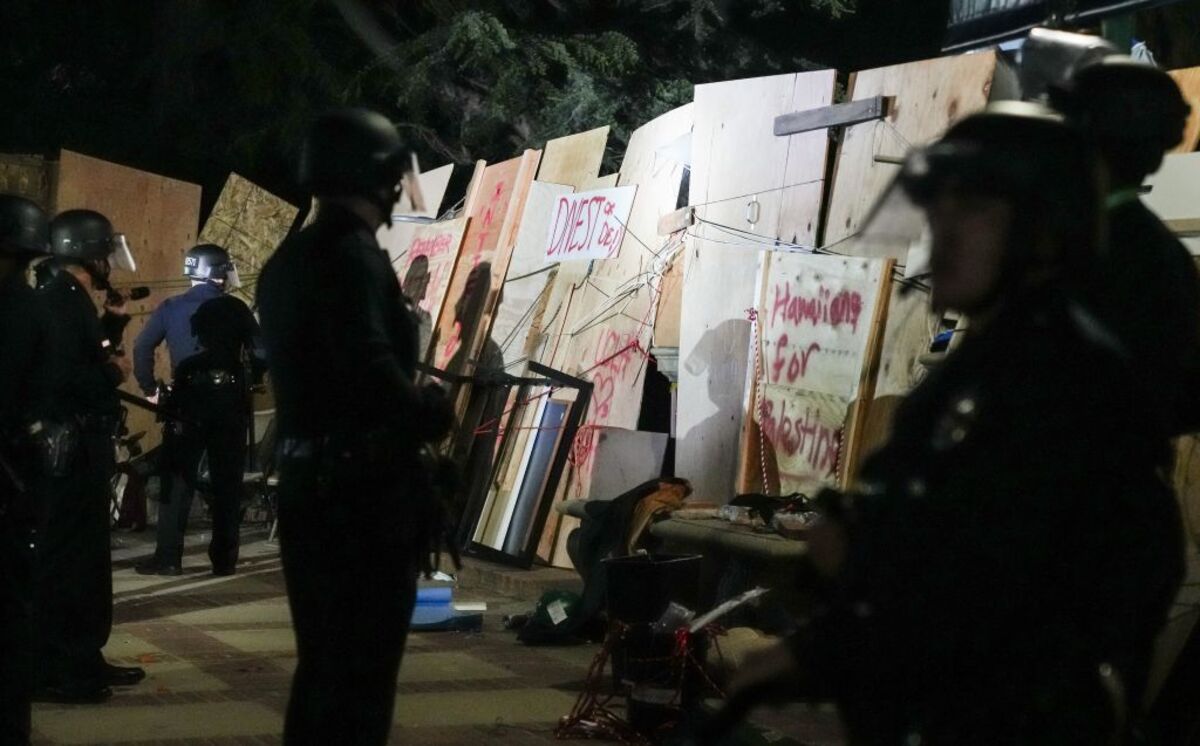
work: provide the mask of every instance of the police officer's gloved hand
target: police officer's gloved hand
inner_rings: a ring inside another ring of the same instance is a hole
[[[435,383],[427,383],[420,388],[418,394],[418,409],[415,420],[415,426],[421,442],[433,443],[444,439],[454,427],[454,416],[453,405],[443,388]]]

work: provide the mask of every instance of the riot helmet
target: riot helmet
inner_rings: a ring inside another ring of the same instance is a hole
[[[1071,76],[1084,66],[1109,56],[1119,54],[1117,48],[1105,39],[1091,35],[1044,28],[1034,28],[1030,33],[1020,50],[1019,78],[1022,96],[1026,100],[1043,101],[1054,92],[1058,92],[1068,87]]]
[[[1091,150],[1083,139],[1053,111],[1039,104],[1001,101],[956,123],[936,144],[915,151],[906,159],[897,182],[905,195],[928,214],[947,195],[960,201],[974,199],[1007,205],[1009,217],[1002,236],[992,236],[1003,243],[990,293],[990,301],[1013,287],[1037,278],[1068,277],[1085,272],[1100,249],[1102,218],[1098,175]]]
[[[109,272],[114,268],[130,272],[136,271],[136,264],[124,235],[114,232],[110,221],[100,213],[84,209],[73,209],[59,214],[50,222],[50,251],[60,265],[75,264],[84,268],[101,289],[109,289]]]
[[[0,194],[0,254],[15,256],[23,260],[49,253],[49,222],[45,213],[35,202],[22,197],[6,194]]]
[[[363,109],[344,109],[323,114],[316,119],[304,141],[299,160],[300,184],[317,197],[364,197],[379,207],[389,225],[392,208],[399,194],[401,179],[411,167],[408,151],[391,121],[381,114]]]
[[[1137,186],[1160,166],[1164,153],[1181,142],[1190,108],[1176,83],[1169,74],[1153,66],[1122,55],[1111,55],[1080,66],[1062,88],[1051,92],[1051,102],[1094,143],[1116,186]]]
[[[226,250],[215,244],[208,243],[197,245],[188,250],[185,255],[183,275],[195,281],[222,283],[227,289],[235,289],[241,285],[235,264]]]

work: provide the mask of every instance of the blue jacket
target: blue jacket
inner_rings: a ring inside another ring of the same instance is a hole
[[[183,294],[167,298],[155,309],[146,325],[136,340],[134,348],[134,375],[145,395],[151,395],[158,389],[154,373],[154,351],[165,340],[167,344],[172,372],[187,358],[202,350],[191,329],[191,317],[204,302],[222,296],[223,290],[218,286],[208,282],[192,287]]]

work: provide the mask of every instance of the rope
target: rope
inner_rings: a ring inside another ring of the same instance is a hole
[[[765,383],[763,379],[761,362],[762,356],[762,349],[760,329],[757,309],[751,308],[747,310],[754,342],[755,354],[756,407],[759,413],[759,422],[757,427],[760,443],[760,463],[762,478],[762,489],[764,494],[770,494],[767,461],[767,444],[765,432],[762,422],[765,416]]]

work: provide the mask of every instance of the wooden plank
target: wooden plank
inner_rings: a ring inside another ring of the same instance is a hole
[[[692,482],[697,499],[725,503],[734,495],[739,459],[739,442],[748,407],[746,397],[751,332],[747,311],[756,305],[760,254],[774,239],[812,245],[819,217],[828,143],[826,133],[819,131],[777,138],[772,130],[775,116],[831,104],[835,82],[834,70],[698,85],[696,89],[689,202],[702,222],[685,246],[678,395],[676,473]]]
[[[661,291],[655,322],[652,342],[655,347],[675,348],[679,346],[683,288],[683,275],[684,255],[679,251],[674,257],[662,278]]]
[[[477,327],[483,319],[487,297],[492,291],[492,279],[503,227],[526,160],[523,156],[485,167],[480,177],[469,190],[465,215],[472,219],[465,235],[459,262],[451,279],[443,310],[435,324],[433,358],[435,366],[455,373],[468,372],[465,358],[471,354],[471,343],[479,334]],[[467,288],[469,276],[472,280],[471,288]],[[468,289],[472,295],[463,299]]]
[[[213,243],[221,246],[227,250],[236,263],[243,285],[238,294],[249,302],[253,302],[258,274],[264,264],[289,232],[298,214],[299,209],[236,173],[231,173],[198,238],[198,242]]]
[[[1190,153],[1196,151],[1200,143],[1200,66],[1176,70],[1168,72],[1179,86],[1182,94],[1191,107],[1191,111],[1187,120],[1181,142],[1172,152],[1177,153]]]
[[[857,397],[852,402],[843,434],[839,467],[839,485],[843,488],[849,487],[852,479],[857,473],[865,449],[873,444],[867,442],[866,432],[873,423],[867,422],[875,395],[888,314],[895,260],[886,259],[880,276],[872,318],[866,344]]]
[[[123,337],[128,350],[158,304],[166,298],[183,292],[189,285],[182,273],[184,252],[197,242],[201,192],[201,186],[64,150],[60,156],[54,202],[58,211],[73,209],[93,209],[108,217],[117,231],[125,234],[138,265],[138,271],[133,275],[115,271],[112,282],[119,288],[145,284],[151,288],[151,295],[144,300],[129,302],[132,320]],[[160,442],[161,433],[151,414],[135,408],[128,408],[130,432],[146,431],[143,447],[152,448]],[[170,367],[165,349],[160,349],[156,357],[156,376],[163,380],[170,380]],[[141,394],[132,378],[121,387],[130,393]]]
[[[842,240],[858,230],[885,189],[898,172],[893,164],[875,162],[874,155],[903,157],[912,146],[928,143],[942,134],[951,123],[983,107],[989,100],[996,63],[996,53],[989,51],[965,55],[941,58],[861,71],[852,76],[849,93],[852,101],[884,96],[892,98],[894,103],[885,119],[846,127],[839,149],[824,235],[826,246]]]
[[[610,127],[606,125],[595,129],[550,140],[546,143],[542,162],[537,173],[537,180],[552,183],[571,186],[577,191],[585,191],[591,188],[590,183],[597,177],[603,158]]]
[[[656,230],[658,236],[666,236],[683,231],[695,224],[695,208],[685,207],[660,217]]]
[[[889,99],[883,96],[876,96],[871,98],[848,102],[779,116],[775,118],[774,133],[778,136],[785,136],[834,127],[845,126],[867,122],[883,118],[888,113]]]
[[[1170,230],[1178,236],[1187,237],[1195,236],[1200,234],[1200,218],[1177,218],[1163,221]]]

